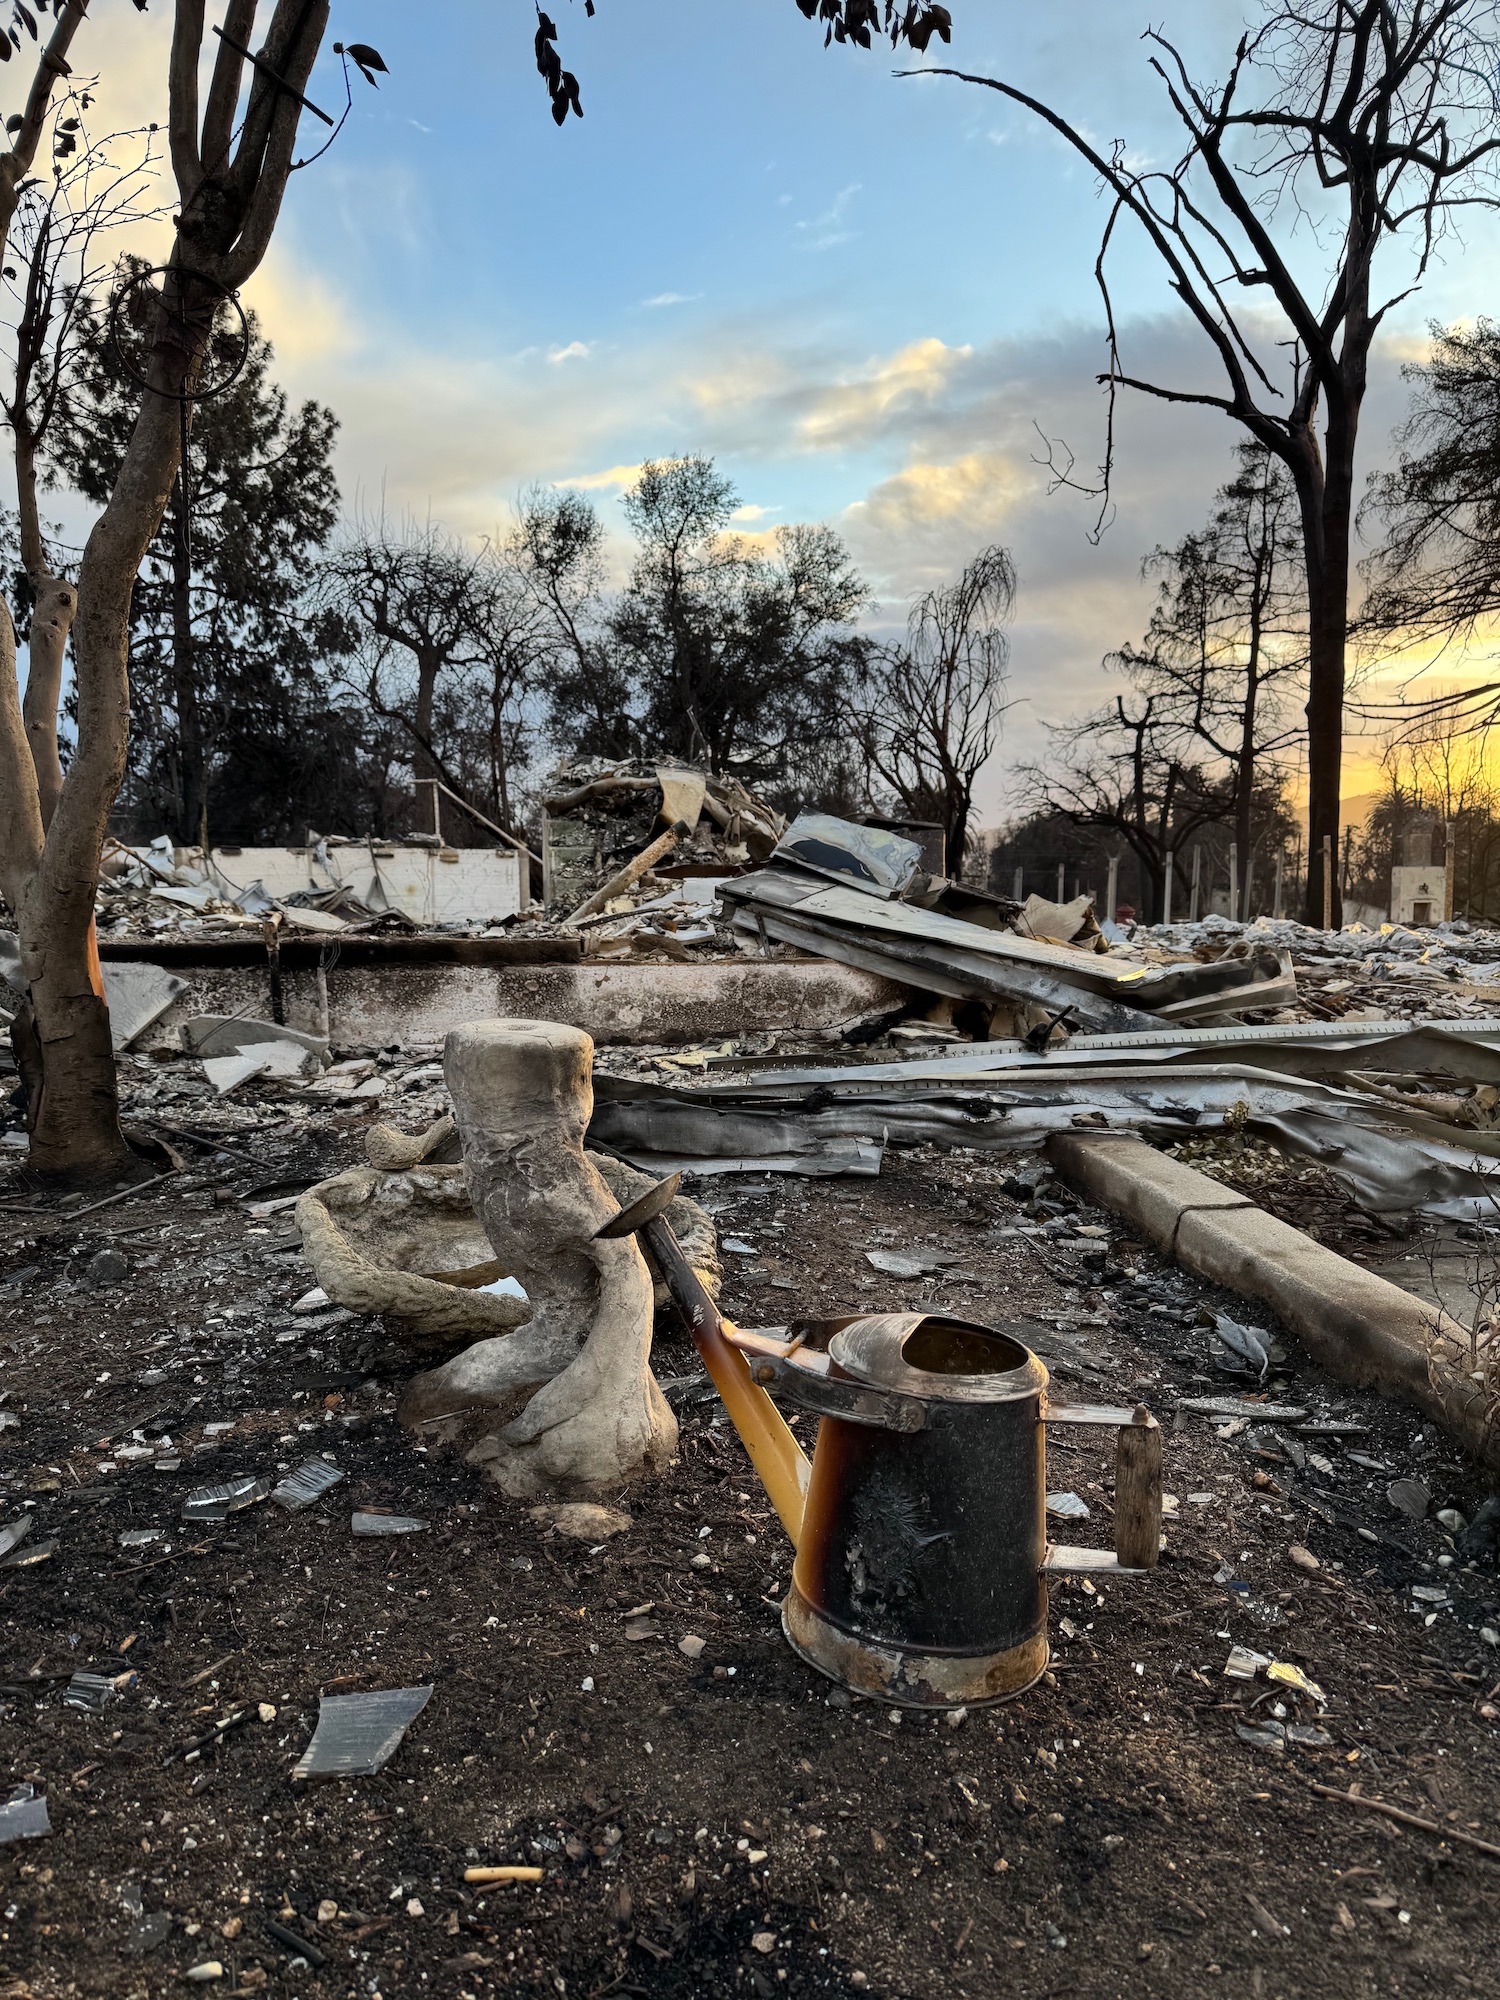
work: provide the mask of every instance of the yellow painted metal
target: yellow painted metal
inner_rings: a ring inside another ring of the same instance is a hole
[[[640,1230],[689,1325],[694,1344],[794,1548],[799,1539],[811,1466],[767,1392],[753,1380],[746,1357],[730,1341],[739,1331],[723,1320],[663,1215],[649,1213],[649,1197],[636,1207],[646,1211]],[[609,1234],[633,1227],[636,1210],[629,1210],[606,1227]]]
[[[753,1381],[745,1355],[723,1336],[730,1323],[695,1312],[692,1331],[695,1345],[761,1481],[795,1549],[799,1539],[811,1464],[767,1392]]]

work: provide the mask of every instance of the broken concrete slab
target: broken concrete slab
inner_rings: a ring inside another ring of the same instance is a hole
[[[110,1018],[112,1040],[116,1053],[129,1047],[166,1014],[190,987],[190,981],[157,965],[141,962],[130,964],[110,964],[101,967]]]
[[[325,1036],[292,1028],[272,1021],[239,1015],[199,1014],[178,1023],[182,1047],[190,1053],[203,1057],[230,1055],[267,1043],[283,1042],[296,1044],[307,1054],[321,1059],[326,1057],[328,1044]]]
[[[259,1041],[230,1053],[212,1055],[203,1059],[203,1072],[220,1096],[226,1095],[254,1077],[265,1075],[287,1080],[296,1079],[320,1068],[320,1058],[297,1041],[279,1039]]]
[[[126,961],[104,963],[101,968],[110,1018],[112,1044],[116,1053],[122,1052],[158,1023],[191,987],[190,977],[170,971],[143,955]],[[15,932],[0,929],[0,992],[8,997],[7,1014],[20,1004],[24,994],[19,945]]]
[[[207,1059],[203,1064],[204,1073],[218,1095],[223,1096],[230,1094],[241,1085],[257,1076],[270,1071],[271,1061],[260,1056],[236,1053]]]

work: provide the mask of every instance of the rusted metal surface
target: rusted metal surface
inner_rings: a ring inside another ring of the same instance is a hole
[[[828,1416],[820,1426],[787,1611],[787,1635],[804,1655],[848,1685],[916,1706],[945,1707],[1004,1698],[1032,1682],[1045,1664],[1045,1460],[1041,1407],[1047,1371],[1021,1343],[989,1329],[934,1314],[863,1316],[835,1334],[829,1345],[830,1383],[841,1380],[924,1410],[923,1429],[899,1431]]]
[[[1015,1698],[1034,1685],[1048,1665],[1049,1654],[1045,1628],[1045,1591],[1041,1626],[1013,1647],[993,1654],[929,1654],[881,1645],[843,1631],[808,1604],[794,1584],[782,1606],[782,1629],[791,1647],[808,1664],[846,1688],[898,1706],[935,1710],[987,1705]]]
[[[595,1231],[596,1239],[614,1239],[633,1234],[667,1210],[680,1191],[683,1175],[675,1173],[660,1181]]]
[[[798,1356],[761,1357],[751,1365],[751,1378],[800,1411],[904,1434],[921,1431],[926,1425],[925,1407],[919,1399],[885,1394],[810,1368]]]

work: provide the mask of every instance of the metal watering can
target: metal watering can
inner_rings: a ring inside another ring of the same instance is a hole
[[[663,1217],[682,1179],[673,1175],[600,1228],[601,1238],[642,1234],[688,1323],[698,1352],[797,1553],[781,1620],[789,1644],[808,1663],[852,1691],[917,1709],[940,1710],[1004,1700],[1031,1687],[1047,1667],[1048,1574],[1142,1573],[1157,1564],[1161,1518],[1161,1431],[1144,1406],[1052,1405],[1046,1367],[1012,1334],[932,1313],[880,1314],[805,1322],[775,1333],[740,1331],[721,1317]],[[1046,1541],[1046,1425],[1082,1425],[1117,1429],[1114,1551],[1061,1546]],[[810,1462],[768,1394],[821,1418]]]

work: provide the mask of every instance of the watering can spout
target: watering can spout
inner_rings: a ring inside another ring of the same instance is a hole
[[[611,1239],[639,1233],[645,1238],[674,1299],[687,1317],[693,1342],[795,1550],[799,1542],[811,1465],[770,1396],[753,1378],[746,1355],[726,1337],[728,1327],[677,1240],[664,1213],[678,1192],[682,1176],[674,1173],[596,1230],[597,1238]]]

